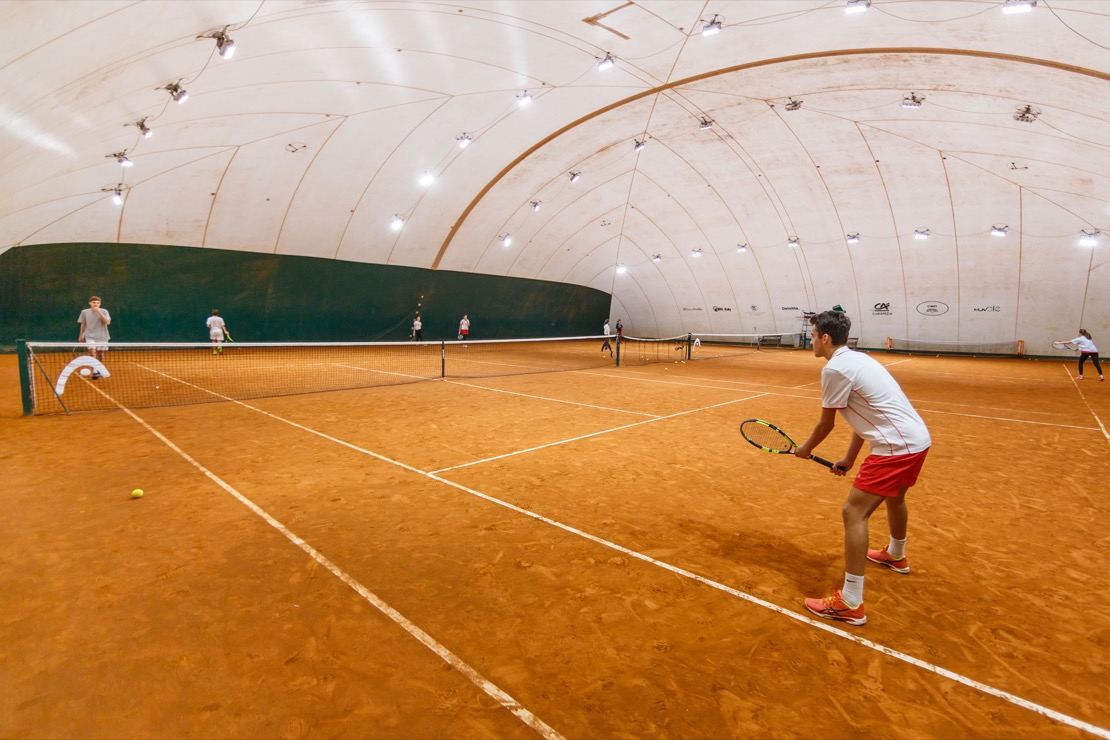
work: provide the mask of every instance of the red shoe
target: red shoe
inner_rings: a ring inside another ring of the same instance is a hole
[[[809,598],[805,599],[805,605],[808,610],[819,617],[836,621],[842,621],[855,626],[865,625],[867,619],[862,601],[857,607],[850,607],[842,598],[840,590],[836,590],[831,596],[820,598]]]
[[[869,549],[867,553],[867,559],[877,564],[882,565],[898,573],[905,574],[910,573],[910,569],[906,556],[896,560],[889,554],[886,547],[881,550],[877,550]]]

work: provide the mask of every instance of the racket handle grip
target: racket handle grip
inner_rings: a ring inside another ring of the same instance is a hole
[[[820,457],[813,455],[811,455],[810,459],[826,467],[831,469],[834,465],[834,463]]]

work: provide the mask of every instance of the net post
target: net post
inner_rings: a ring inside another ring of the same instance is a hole
[[[30,371],[28,353],[25,339],[17,339],[16,344],[19,372],[22,403],[24,416],[33,414],[33,399],[31,394]]]
[[[693,340],[692,333],[688,332],[686,339],[685,360],[692,360],[692,348]]]
[[[622,346],[621,337],[619,333],[616,338],[615,366],[618,367],[620,366],[621,356],[621,348]]]
[[[446,360],[446,342],[441,340],[441,378],[446,378],[446,370],[445,366]]]

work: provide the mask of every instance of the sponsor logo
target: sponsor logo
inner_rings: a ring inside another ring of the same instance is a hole
[[[795,306],[785,306],[781,307],[782,312],[783,311],[798,311],[802,310],[799,307]]]
[[[950,308],[946,303],[938,301],[926,301],[917,305],[917,310],[920,314],[928,316],[938,316],[946,314]]]
[[[701,311],[704,309],[701,307],[683,307],[682,311]]]
[[[995,305],[990,306],[980,307],[974,307],[973,310],[975,312],[1000,312],[1002,307]]]
[[[891,304],[888,302],[878,302],[873,305],[872,315],[883,315],[890,316],[894,314],[890,309]]]
[[[731,307],[724,307],[715,305],[712,310],[715,312],[722,312],[720,311],[729,312],[733,311]]]
[[[750,306],[750,310],[753,311],[758,311],[759,309],[757,305],[755,304],[751,304]]]

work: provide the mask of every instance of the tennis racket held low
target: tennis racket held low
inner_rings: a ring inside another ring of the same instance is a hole
[[[793,455],[797,448],[796,443],[783,431],[771,423],[757,419],[748,419],[741,423],[740,430],[744,439],[754,446],[766,452],[774,454],[786,454]],[[834,463],[812,454],[809,459],[830,469],[834,467]]]

